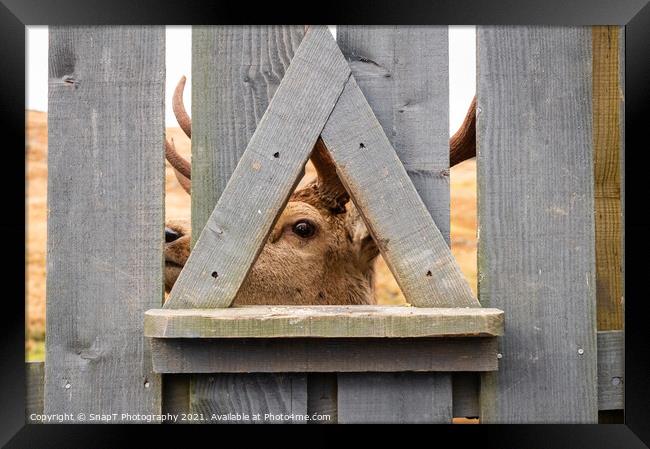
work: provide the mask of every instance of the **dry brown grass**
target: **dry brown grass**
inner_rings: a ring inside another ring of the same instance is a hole
[[[47,191],[47,128],[46,113],[27,110],[26,117],[27,147],[26,151],[27,171],[26,175],[27,187],[27,245],[26,249],[27,267],[27,339],[26,344],[27,356],[29,360],[43,359],[43,346],[45,331],[45,263],[46,241]],[[451,170],[451,229],[452,251],[474,291],[476,292],[476,201],[475,162],[471,160],[463,163]],[[167,218],[190,216],[190,199],[177,182],[171,167],[167,163],[165,184],[166,190],[165,206]],[[377,263],[377,277],[376,292],[380,304],[404,304],[404,298],[397,284],[382,258]],[[180,153],[189,158],[190,152],[189,141],[179,128],[169,128],[166,134],[173,138]],[[308,164],[306,176],[313,176],[313,168]]]

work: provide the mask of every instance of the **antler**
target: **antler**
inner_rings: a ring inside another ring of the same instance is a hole
[[[170,142],[165,139],[165,154],[166,158],[170,163],[174,169],[177,178],[183,189],[189,194],[191,193],[191,164],[178,153],[176,149],[172,138]],[[186,77],[183,75],[174,91],[172,107],[177,120],[181,128],[190,139],[191,137],[191,120],[185,109],[183,102],[183,93],[186,81]]]
[[[476,156],[476,107],[477,99],[475,95],[469,109],[463,122],[455,134],[451,137],[449,142],[450,146],[450,166],[454,166],[466,160]]]
[[[172,104],[172,108],[179,124],[181,128],[190,139],[191,137],[191,120],[185,109],[183,102],[183,93],[186,81],[186,77],[182,76],[179,82],[176,87],[174,92]]]

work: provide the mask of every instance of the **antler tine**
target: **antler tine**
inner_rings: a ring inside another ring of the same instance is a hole
[[[165,138],[165,154],[166,158],[170,163],[175,170],[176,170],[182,175],[189,180],[191,180],[191,166],[190,162],[184,159],[177,151],[174,144],[173,137],[170,142]]]
[[[179,183],[183,189],[189,195],[191,195],[191,180],[174,168],[174,172]]]
[[[185,109],[183,102],[183,93],[186,81],[186,77],[182,76],[175,89],[173,97],[172,106],[175,115],[180,127],[185,133],[191,139],[191,120]]]
[[[451,137],[449,142],[450,146],[450,166],[454,166],[466,160],[476,156],[476,115],[477,99],[475,95],[469,109],[463,122],[455,134]]]

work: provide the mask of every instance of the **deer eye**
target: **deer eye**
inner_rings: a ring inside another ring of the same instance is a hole
[[[314,235],[316,228],[314,224],[307,220],[301,220],[294,224],[292,229],[294,233],[302,238],[308,238]]]
[[[181,233],[168,227],[165,227],[165,241],[166,243],[170,243],[178,239],[183,236],[182,235]]]

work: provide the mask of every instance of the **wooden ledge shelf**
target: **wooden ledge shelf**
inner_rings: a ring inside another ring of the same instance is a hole
[[[426,308],[395,306],[248,306],[216,309],[150,309],[145,314],[145,336],[159,339],[176,338],[284,338],[307,337],[338,338],[364,338],[465,337],[495,337],[503,334],[504,322],[503,311],[489,308]]]
[[[151,338],[153,369],[159,373],[329,372],[475,371],[480,372],[498,370],[497,337],[503,334],[504,316],[502,310],[482,308],[424,308],[397,306],[249,306],[215,309],[153,309],[145,312],[145,335]]]

